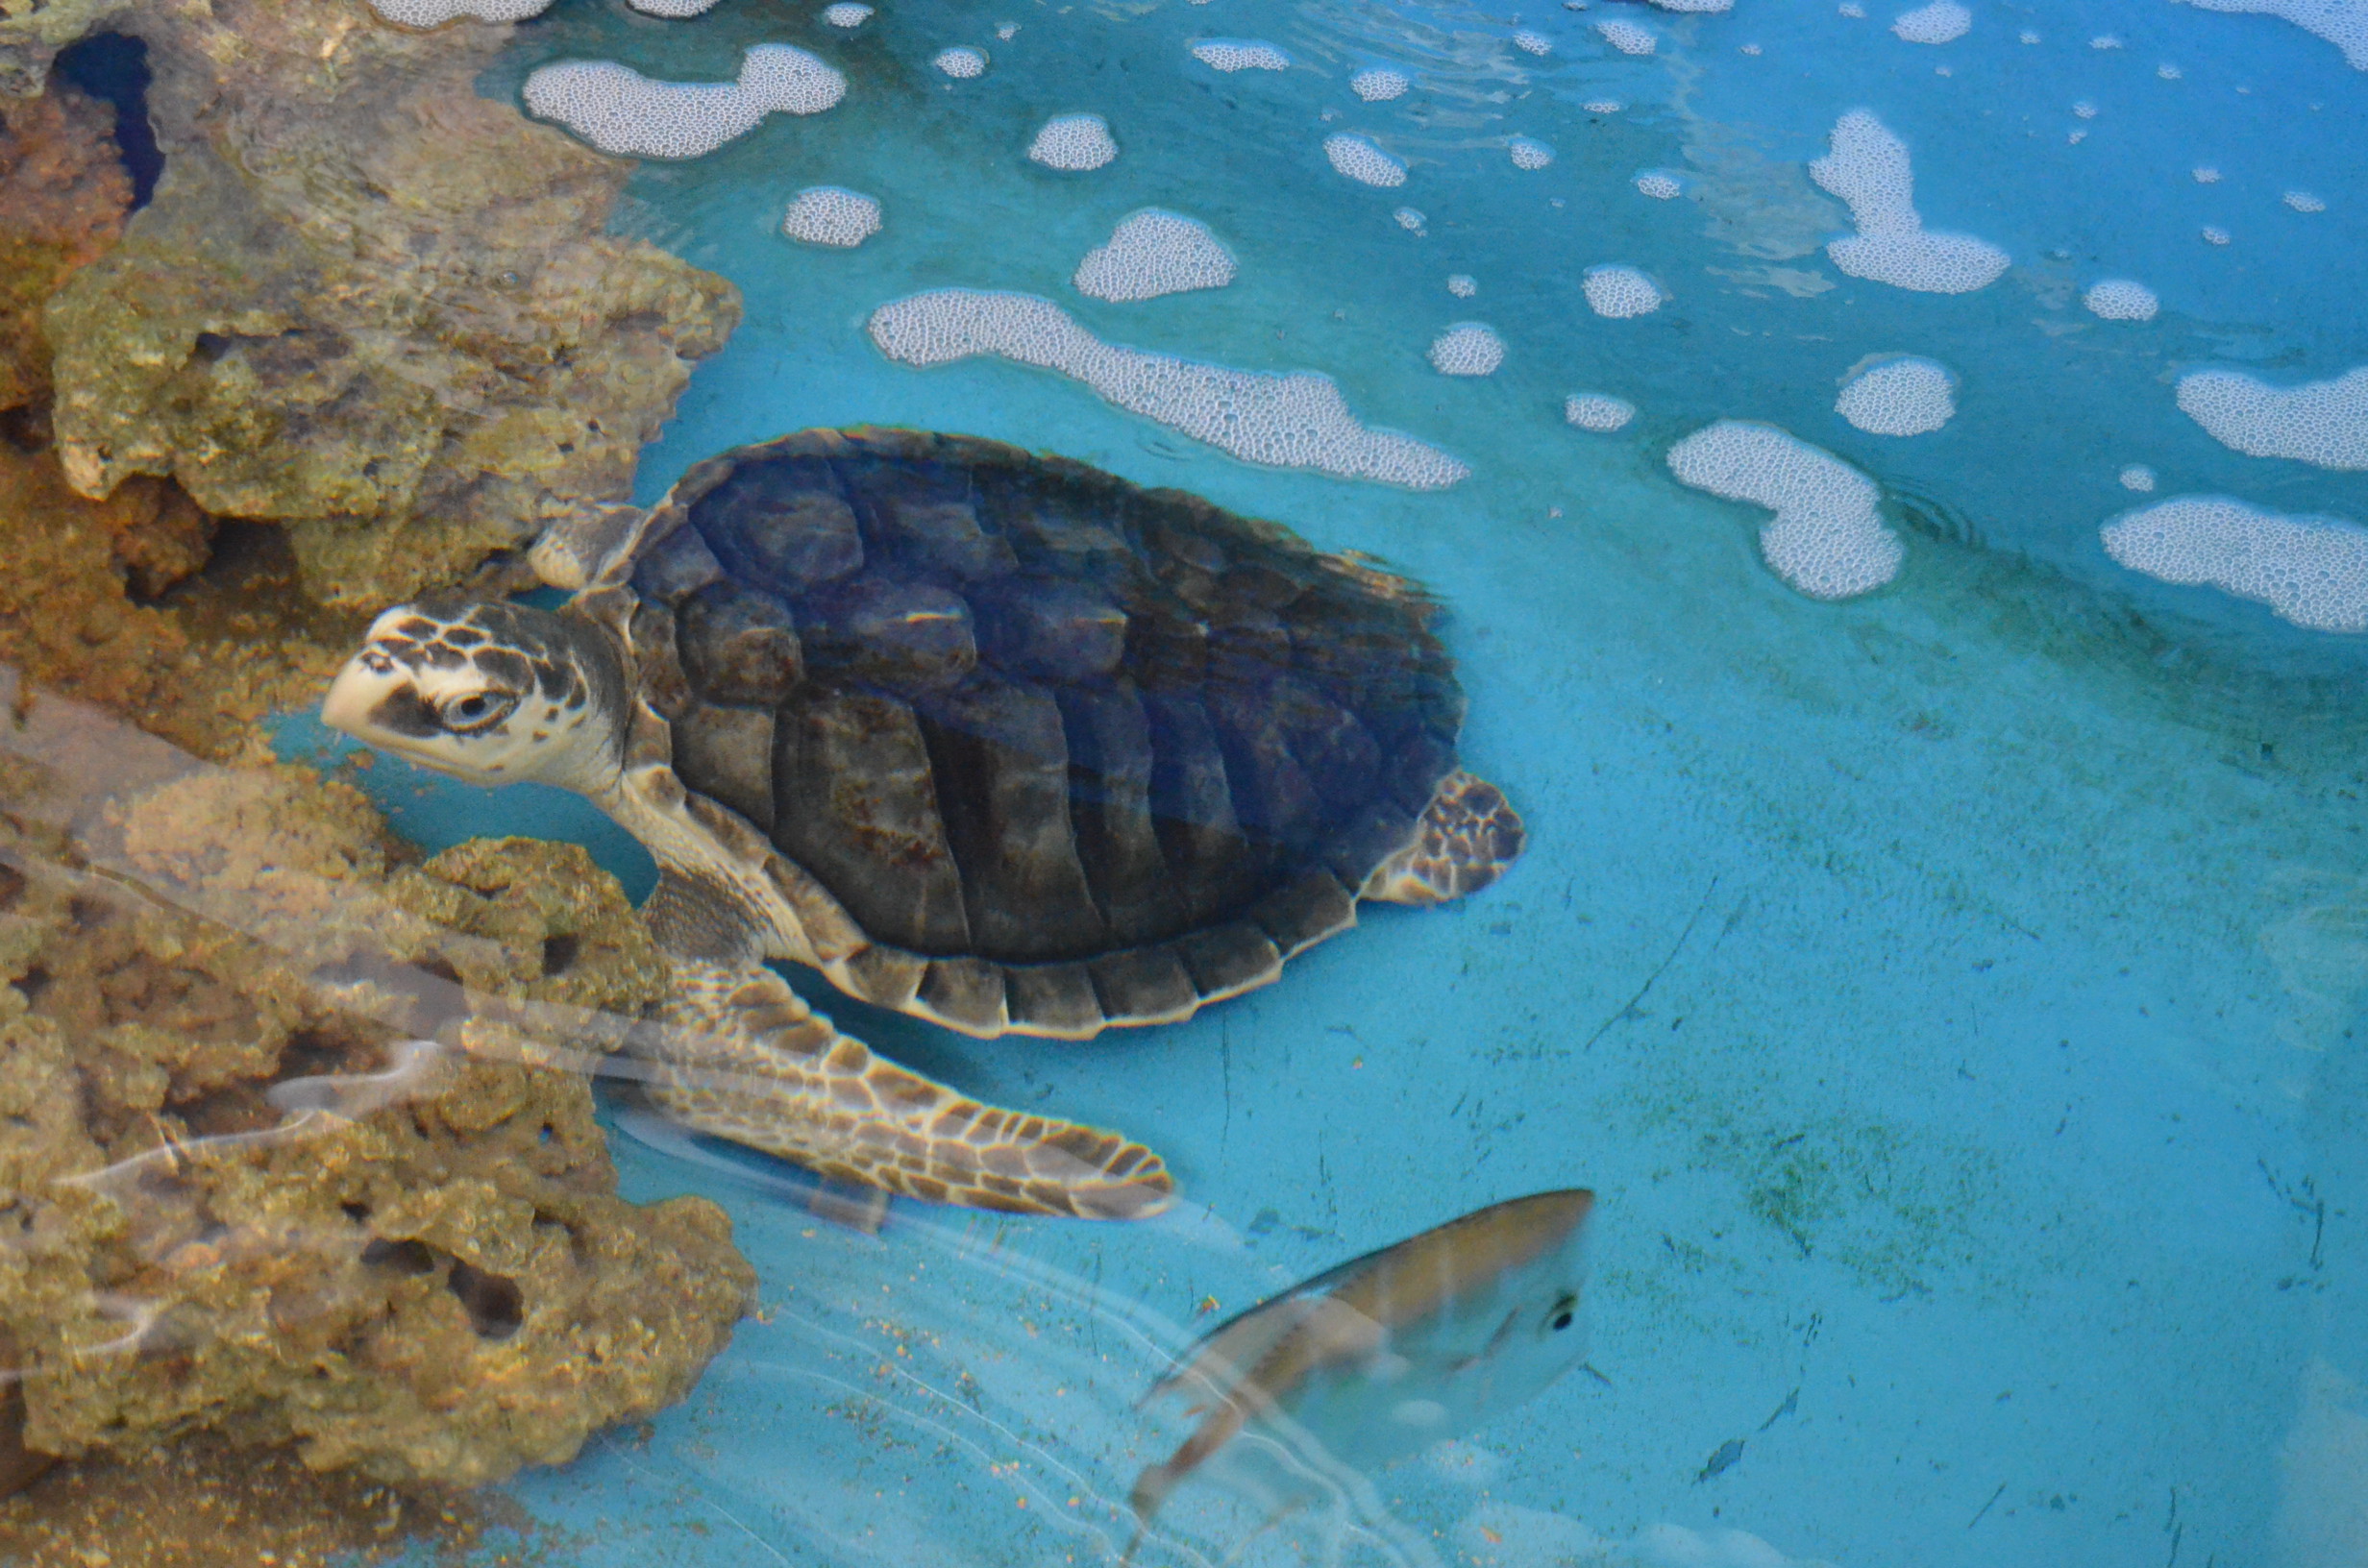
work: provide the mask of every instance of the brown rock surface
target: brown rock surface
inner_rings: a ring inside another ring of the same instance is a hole
[[[47,397],[50,351],[40,329],[42,306],[72,272],[110,249],[120,234],[133,189],[112,137],[112,110],[61,84],[39,99],[22,100],[0,96],[0,410],[17,407]]]
[[[467,844],[421,867],[394,867],[367,801],[301,769],[207,769],[77,704],[19,694],[5,680],[19,723],[0,742],[0,1329],[19,1347],[23,1444],[37,1455],[140,1457],[186,1431],[210,1430],[241,1446],[292,1445],[308,1464],[404,1485],[472,1485],[573,1456],[590,1432],[678,1400],[728,1337],[754,1285],[720,1210],[699,1198],[638,1207],[619,1199],[581,1066],[662,991],[665,968],[617,887],[576,847],[523,841]]]
[[[209,513],[286,524],[311,590],[330,601],[372,607],[461,574],[492,551],[521,545],[551,519],[626,496],[638,453],[671,411],[695,358],[719,349],[740,309],[732,285],[646,244],[603,233],[610,206],[630,168],[475,93],[474,81],[505,42],[508,28],[469,23],[418,35],[381,24],[362,0],[171,0],[111,16],[149,43],[150,105],[165,164],[156,192],[112,252],[76,275],[47,309],[61,456],[76,489],[99,497],[134,474],[169,475]],[[65,25],[19,0],[0,0],[0,42],[59,41]]]

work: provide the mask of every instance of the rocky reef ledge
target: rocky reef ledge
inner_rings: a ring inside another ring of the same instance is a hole
[[[75,491],[101,499],[133,476],[170,477],[208,514],[285,526],[310,594],[324,603],[371,608],[460,575],[578,508],[626,499],[638,453],[671,412],[695,359],[717,351],[739,317],[734,286],[650,245],[604,233],[611,204],[631,169],[475,92],[474,81],[506,41],[508,26],[464,23],[422,34],[388,26],[359,0],[0,0],[0,91],[38,94],[57,50],[94,30],[113,29],[146,43],[149,110],[164,163],[150,204],[133,214],[115,246],[73,274],[44,311],[58,453]]]
[[[307,1464],[410,1488],[474,1485],[571,1458],[597,1428],[648,1415],[679,1399],[728,1337],[755,1286],[721,1210],[698,1197],[639,1206],[619,1199],[584,1068],[667,984],[663,963],[615,883],[573,845],[475,840],[421,865],[393,864],[378,817],[359,793],[297,768],[209,768],[84,704],[23,693],[0,671],[0,703],[16,717],[0,743],[0,1323],[17,1395],[0,1414],[0,1456],[23,1481],[48,1457],[136,1458],[195,1431],[249,1447],[292,1445]]]

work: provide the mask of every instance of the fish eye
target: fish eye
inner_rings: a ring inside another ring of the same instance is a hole
[[[506,718],[515,704],[515,698],[489,692],[475,692],[449,700],[439,708],[439,716],[448,730],[464,734],[478,732],[495,725]]]
[[[1542,1324],[1543,1332],[1559,1334],[1571,1329],[1576,1321],[1577,1299],[1575,1295],[1565,1293],[1557,1298],[1549,1308]]]

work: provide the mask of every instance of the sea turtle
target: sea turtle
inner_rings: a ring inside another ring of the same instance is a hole
[[[578,591],[557,611],[444,594],[384,611],[326,696],[326,723],[423,765],[484,785],[530,779],[580,790],[651,849],[661,874],[644,912],[678,984],[647,1046],[653,1099],[687,1126],[791,1159],[827,1177],[929,1200],[1021,1212],[1127,1217],[1165,1206],[1172,1181],[1156,1155],[1114,1134],[989,1107],[882,1060],[814,1013],[764,961],[810,964],[849,995],[975,1036],[1089,1037],[1106,1027],[1169,1021],[1275,978],[1285,959],[1354,923],[1357,899],[1433,903],[1487,886],[1520,849],[1523,828],[1500,793],[1456,769],[1464,698],[1432,625],[1436,604],[1412,583],[1175,490],[1149,491],[1083,465],[974,438],[869,429],[803,432],[697,463],[653,509],[615,508],[548,530],[530,557],[547,583]]]

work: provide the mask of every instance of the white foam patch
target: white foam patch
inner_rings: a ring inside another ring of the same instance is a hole
[[[825,21],[834,27],[851,30],[859,27],[875,13],[875,9],[856,0],[839,0],[825,9],[822,14]]]
[[[1623,111],[1626,106],[1622,101],[1615,99],[1598,99],[1584,102],[1581,106],[1584,110],[1591,114],[1615,114]]]
[[[2024,29],[2018,35],[2019,42],[2025,45],[2035,45],[2041,42],[2041,35],[2034,29]]]
[[[2223,445],[2251,455],[2292,458],[2332,470],[2368,470],[2368,365],[2332,380],[2281,388],[2236,371],[2199,371],[2181,378],[2177,389],[2178,406]]]
[[[1862,19],[1866,14],[1863,7],[1851,0],[1843,0],[1838,7],[1838,13],[1855,19]]]
[[[1251,462],[1377,480],[1422,490],[1450,486],[1468,476],[1468,466],[1438,448],[1395,432],[1368,429],[1352,415],[1331,379],[1309,371],[1276,374],[1246,372],[1100,342],[1048,300],[1016,293],[942,289],[889,303],[873,312],[868,331],[889,358],[915,366],[936,366],[985,354],[1059,372],[1084,383],[1116,406],[1139,414]]]
[[[1526,136],[1514,136],[1507,144],[1509,156],[1516,167],[1531,171],[1544,168],[1554,161],[1556,155],[1554,148],[1545,142]]]
[[[2117,478],[2119,482],[2126,488],[2134,492],[2151,493],[2157,486],[2158,478],[2154,470],[2146,465],[2131,464],[2121,469]]]
[[[2226,497],[2181,497],[2131,512],[2104,526],[2100,534],[2107,551],[2122,566],[2177,585],[2210,585],[2236,597],[2269,605],[2281,618],[2311,629],[2343,632],[2368,631],[2368,531],[2340,518],[2278,514]]]
[[[1349,86],[1360,99],[1367,102],[1393,101],[1409,90],[1412,83],[1404,74],[1393,69],[1375,67],[1357,71],[1350,79]]]
[[[746,52],[737,80],[729,83],[674,83],[654,81],[619,63],[572,61],[542,65],[529,76],[522,89],[526,107],[535,117],[558,123],[600,150],[618,155],[676,160],[709,154],[754,128],[771,111],[807,115],[831,109],[845,96],[846,78],[816,57],[792,45],[758,44]]]
[[[1622,19],[1598,21],[1596,28],[1600,36],[1616,49],[1624,54],[1634,56],[1649,56],[1657,49],[1657,37],[1649,30],[1636,23]]]
[[[2090,37],[2089,46],[2094,51],[2117,50],[2124,47],[2123,39],[2114,35],[2100,35]]]
[[[1617,264],[1606,264],[1589,268],[1583,279],[1583,293],[1591,308],[1599,316],[1616,319],[1632,318],[1657,311],[1665,297],[1660,285],[1649,276],[1636,268]]]
[[[1518,30],[1513,36],[1513,41],[1517,47],[1533,56],[1542,57],[1551,53],[1552,41],[1542,35],[1531,30]]]
[[[1641,195],[1657,200],[1673,200],[1682,194],[1683,184],[1678,178],[1663,171],[1643,171],[1635,176],[1634,186]]]
[[[1403,184],[1407,177],[1406,165],[1384,151],[1366,136],[1339,132],[1327,137],[1323,145],[1326,157],[1336,171],[1350,179],[1370,186],[1388,188]]]
[[[2368,70],[2368,5],[2359,0],[2186,0],[2200,10],[2235,13],[2263,13],[2277,16],[2336,45],[2355,69]]]
[[[1892,32],[1903,40],[1929,45],[1947,43],[1964,36],[1970,29],[1972,18],[1969,10],[1952,0],[1934,0],[1929,4],[1897,15],[1892,25]]]
[[[2215,225],[2206,225],[2201,231],[2201,236],[2207,243],[2216,246],[2225,246],[2231,243],[2232,235],[2226,229]]]
[[[2303,213],[2316,213],[2326,211],[2327,203],[2315,194],[2305,190],[2289,190],[2284,192],[2282,199],[2291,209]]]
[[[1830,135],[1830,153],[1808,165],[1815,184],[1847,203],[1859,233],[1827,245],[1828,257],[1847,275],[1912,290],[1961,294],[1985,287],[2003,273],[2010,260],[2002,249],[1968,234],[1926,233],[1913,203],[1912,174],[1907,147],[1870,111],[1861,109],[1843,114]]]
[[[1449,276],[1446,282],[1446,288],[1451,295],[1460,298],[1468,298],[1476,295],[1477,289],[1476,280],[1469,275],[1458,274]]]
[[[1273,44],[1259,40],[1215,38],[1192,43],[1191,52],[1195,58],[1220,71],[1229,73],[1249,69],[1284,71],[1291,67],[1291,60],[1283,50]]]
[[[1394,209],[1393,217],[1403,230],[1418,234],[1424,233],[1426,219],[1422,212],[1410,207],[1401,207]]]
[[[998,25],[996,29],[996,36],[999,41],[1011,41],[1021,30],[1021,24],[1006,21]]]
[[[540,14],[554,0],[372,0],[373,8],[382,19],[402,26],[428,29],[464,17],[497,23],[521,21]]]
[[[2095,118],[2099,111],[2098,108],[2092,101],[2081,100],[2075,102],[2072,107],[2072,111],[2078,118],[2088,119]]]
[[[1086,112],[1054,116],[1043,125],[1032,140],[1026,155],[1031,160],[1048,167],[1068,171],[1092,171],[1105,166],[1119,157],[1119,149],[1103,118]]]
[[[836,186],[810,186],[799,192],[787,208],[782,231],[790,237],[805,243],[851,249],[882,229],[882,204],[870,196]]]
[[[1605,394],[1585,393],[1568,396],[1565,405],[1565,416],[1567,423],[1579,429],[1598,433],[1611,433],[1625,428],[1636,416],[1636,406],[1625,400]]]
[[[1722,420],[1679,441],[1667,453],[1668,468],[1681,482],[1726,499],[1751,502],[1776,513],[1760,531],[1762,552],[1769,567],[1795,589],[1815,599],[1836,600],[1864,594],[1894,579],[1904,560],[1904,548],[1877,512],[1878,488],[1871,479],[1837,457],[1770,425]]]
[[[2178,81],[2183,79],[2183,73],[2178,65],[2168,62],[2164,62],[2158,65],[2156,76],[2164,81]]]
[[[975,79],[983,75],[990,61],[985,52],[974,47],[956,45],[941,50],[932,60],[933,66],[947,77],[958,80]]]
[[[1434,368],[1443,375],[1458,377],[1480,377],[1492,374],[1501,366],[1505,355],[1505,346],[1498,334],[1487,326],[1475,322],[1453,325],[1434,341],[1428,351],[1428,357]]]
[[[2089,311],[2102,319],[2112,321],[2150,321],[2157,315],[2160,304],[2154,291],[2142,284],[2130,280],[2106,280],[2091,285],[2084,294],[2083,303]]]
[[[1651,0],[1660,9],[1673,12],[1693,13],[1722,13],[1732,10],[1733,0]]]
[[[1108,242],[1086,253],[1072,281],[1080,293],[1116,303],[1139,301],[1188,291],[1227,286],[1236,275],[1236,259],[1205,224],[1171,211],[1147,208],[1120,222]]]
[[[1946,367],[1931,359],[1908,355],[1877,360],[1853,373],[1843,385],[1835,409],[1853,426],[1864,432],[1903,437],[1932,432],[1942,428],[1957,413],[1954,397],[1958,379]]]

